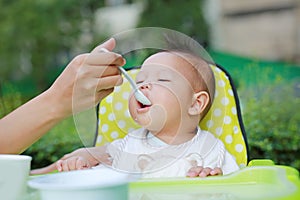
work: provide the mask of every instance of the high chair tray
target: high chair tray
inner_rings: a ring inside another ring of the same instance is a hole
[[[299,172],[295,169],[291,167],[274,165],[275,166],[258,166],[246,167],[237,172],[229,175],[203,178],[179,178],[157,179],[143,179],[130,184],[130,199],[176,200],[217,199],[264,199],[262,200],[271,199],[277,200],[292,199],[300,199],[300,187]]]

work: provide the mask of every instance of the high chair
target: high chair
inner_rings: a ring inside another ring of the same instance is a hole
[[[232,81],[228,73],[218,65],[211,65],[215,76],[215,82],[216,88],[214,101],[207,115],[201,120],[200,125],[201,129],[206,130],[212,133],[224,143],[226,148],[235,158],[239,166],[242,167],[247,165],[247,155],[248,149],[246,136],[240,110],[239,102],[235,88],[233,86]],[[139,125],[134,122],[129,113],[128,108],[128,100],[131,89],[128,82],[125,78],[122,85],[115,88],[114,92],[104,99],[98,107],[98,126],[96,135],[95,146],[100,146],[115,139],[122,138],[130,131],[139,128]],[[140,69],[132,69],[127,72],[134,78],[139,70]]]
[[[151,199],[155,200],[162,199],[170,199],[174,200],[179,199],[262,199],[300,199],[300,185],[299,172],[292,167],[275,165],[271,160],[264,159],[258,160],[253,160],[248,163],[248,150],[247,139],[244,127],[237,93],[230,76],[223,68],[218,65],[210,65],[215,75],[215,86],[216,84],[215,98],[211,108],[203,120],[199,124],[202,129],[210,131],[225,144],[226,149],[234,156],[241,170],[225,176],[201,178],[164,178],[144,179],[134,182],[129,185],[129,199]],[[94,142],[94,146],[98,146],[103,145],[116,139],[124,137],[127,133],[140,127],[131,119],[128,109],[128,100],[131,89],[129,84],[125,79],[122,85],[115,88],[114,92],[104,99],[97,107],[97,116],[98,121],[96,134]],[[132,69],[128,72],[134,79],[139,69]]]

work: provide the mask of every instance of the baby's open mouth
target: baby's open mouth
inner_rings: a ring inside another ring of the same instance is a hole
[[[137,113],[142,114],[143,113],[147,113],[150,109],[150,108],[152,105],[153,104],[149,105],[145,105],[139,102],[136,103],[138,103],[137,108]]]
[[[145,105],[139,102],[138,103],[140,108],[147,108],[152,106],[150,105]]]

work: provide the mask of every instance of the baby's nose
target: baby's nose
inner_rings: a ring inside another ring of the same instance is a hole
[[[151,89],[152,88],[152,84],[150,83],[146,83],[142,85],[141,84],[140,89]]]

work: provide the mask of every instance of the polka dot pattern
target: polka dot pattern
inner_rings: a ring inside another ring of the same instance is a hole
[[[128,108],[128,100],[131,95],[131,88],[128,81],[124,78],[123,85],[115,87],[114,92],[108,96],[101,102],[99,112],[99,128],[97,141],[96,146],[99,146],[116,139],[124,137],[127,133],[135,129],[139,128],[139,125],[134,122],[130,115]],[[134,79],[138,70],[130,70],[129,73]]]
[[[212,133],[223,142],[227,150],[233,155],[240,166],[245,166],[247,163],[247,155],[245,143],[242,134],[238,118],[235,99],[234,98],[233,91],[229,79],[222,70],[215,66],[211,65],[215,76],[216,86],[215,98],[210,110],[200,124],[201,129],[210,131]],[[128,109],[128,100],[132,94],[130,93],[131,88],[128,82],[125,79],[122,85],[115,88],[114,92],[107,97],[101,103],[99,111],[99,133],[96,146],[99,146],[116,139],[124,137],[129,132],[139,127],[130,116]],[[139,69],[129,70],[129,73],[134,79]]]
[[[228,77],[222,70],[215,66],[211,66],[214,72],[216,83],[216,93],[214,101],[210,110],[200,124],[201,128],[209,131],[216,135],[220,140],[222,140],[228,151],[235,157],[237,162],[240,166],[243,165],[247,165],[247,155],[245,143],[243,137],[240,126],[237,113],[236,103],[234,98],[234,94]]]

